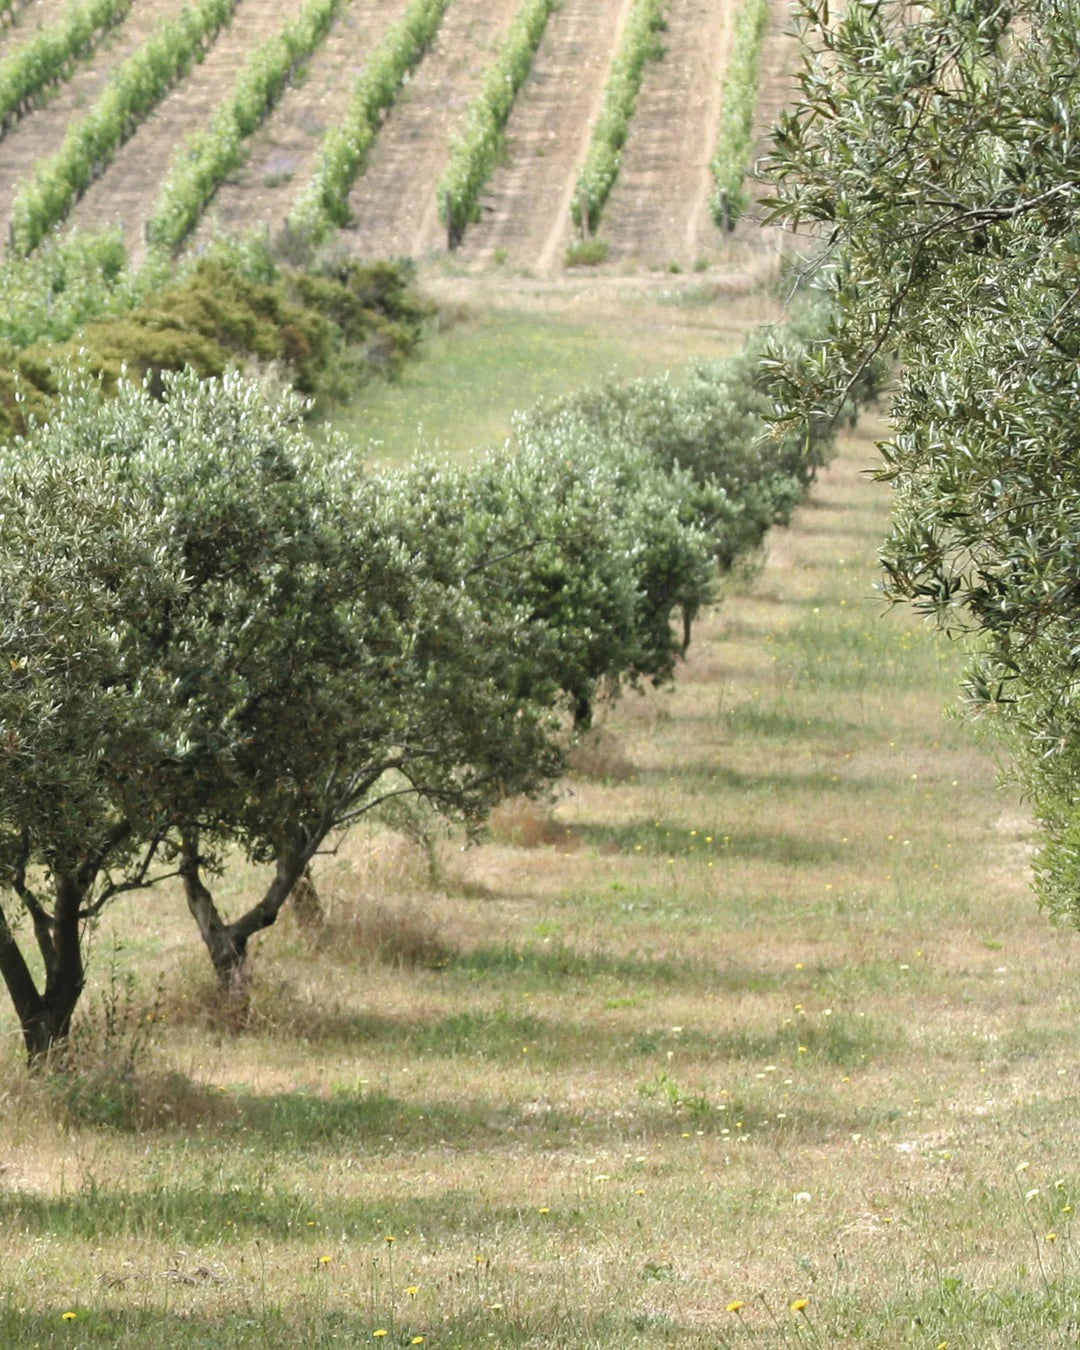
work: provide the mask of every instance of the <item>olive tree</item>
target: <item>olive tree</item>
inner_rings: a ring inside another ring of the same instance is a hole
[[[0,455],[0,752],[0,966],[32,1062],[67,1035],[84,983],[83,934],[114,895],[149,883],[169,866],[158,866],[165,841],[164,822],[143,790],[148,776],[184,735],[171,690],[155,668],[143,615],[167,611],[183,598],[188,583],[170,546],[167,529],[145,498],[118,485],[110,473],[91,457],[76,455],[60,460],[21,446]],[[43,977],[37,980],[27,943],[35,952]]]
[[[934,617],[948,632],[974,636],[966,688],[970,708],[1002,732],[1012,749],[1015,776],[1030,795],[1045,835],[1038,873],[1041,897],[1054,912],[1080,920],[1080,450],[1080,141],[1080,86],[1076,79],[1080,8],[1073,0],[934,0],[914,6],[890,0],[849,5],[839,17],[816,0],[801,7],[805,36],[801,102],[777,127],[770,169],[778,187],[772,215],[806,231],[836,302],[832,339],[812,359],[785,370],[787,410],[794,415],[833,412],[875,359],[888,354],[901,366],[881,476],[894,485],[895,517],[883,554],[886,593]]]
[[[727,361],[694,364],[679,382],[667,376],[605,385],[575,393],[540,408],[519,425],[524,434],[539,441],[568,441],[596,456],[621,459],[625,466],[636,465],[636,477],[675,503],[683,525],[700,533],[721,575],[754,557],[772,525],[787,522],[817,469],[830,456],[832,433],[823,419],[817,419],[808,435],[798,428],[774,435],[768,420],[772,408],[754,347]],[[683,621],[682,652],[689,647],[694,617],[712,592],[693,579],[677,598]],[[785,346],[800,346],[801,335],[788,324],[783,331]],[[651,506],[644,514],[644,529],[657,517]]]
[[[152,527],[162,578],[112,559],[107,551],[98,560],[118,589],[114,617],[86,611],[85,625],[99,643],[122,642],[134,691],[154,693],[156,723],[140,738],[137,718],[125,733],[125,708],[118,710],[116,736],[132,738],[141,756],[121,783],[102,778],[88,848],[102,837],[124,842],[132,858],[122,884],[151,878],[136,845],[172,861],[219,978],[228,983],[242,967],[251,935],[271,925],[311,858],[325,843],[391,794],[418,794],[446,816],[473,824],[506,792],[537,790],[563,764],[549,702],[519,693],[503,655],[513,648],[520,616],[509,606],[480,608],[455,575],[440,579],[421,567],[394,524],[398,493],[333,450],[315,446],[298,425],[303,406],[292,395],[275,396],[236,375],[215,382],[167,375],[160,401],[133,384],[121,384],[109,401],[90,383],[75,384],[60,398],[54,419],[12,450],[14,462],[36,460],[78,474],[83,464],[106,498],[135,504]],[[208,883],[237,847],[273,868],[263,892],[239,914],[224,916]],[[56,659],[63,715],[77,718],[80,698],[98,698],[96,668],[62,653]],[[112,766],[109,744],[88,720],[82,732],[91,764]],[[42,546],[46,559],[71,553],[62,511]],[[81,577],[55,603],[84,613]],[[58,788],[58,829],[65,829],[74,808]],[[12,662],[22,660],[18,629],[12,628]],[[18,542],[14,538],[4,564],[17,567]],[[80,915],[93,916],[108,897],[105,893]],[[9,832],[17,844],[24,826],[20,816]],[[8,873],[19,884],[20,853]]]
[[[409,504],[411,536],[422,543],[423,564],[441,575],[461,575],[470,594],[484,611],[510,606],[521,615],[520,635],[511,657],[518,687],[566,709],[578,731],[588,727],[598,695],[614,696],[622,684],[670,680],[679,650],[670,623],[673,607],[688,593],[699,603],[710,592],[713,571],[704,539],[690,518],[680,482],[655,472],[639,457],[613,453],[572,426],[549,427],[537,435],[522,421],[505,449],[468,468],[422,463],[405,474],[403,496]]]

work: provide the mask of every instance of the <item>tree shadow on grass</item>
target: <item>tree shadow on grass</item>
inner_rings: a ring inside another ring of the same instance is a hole
[[[616,1192],[641,1186],[640,1176],[631,1167],[616,1173],[595,1200],[544,1194],[516,1203],[490,1203],[472,1189],[449,1188],[434,1194],[370,1199],[275,1179],[277,1159],[293,1165],[300,1154],[314,1164],[326,1147],[350,1150],[361,1176],[366,1162],[409,1150],[505,1153],[508,1160],[564,1148],[634,1147],[722,1135],[727,1140],[774,1135],[778,1147],[819,1142],[858,1127],[858,1122],[792,1107],[779,1122],[771,1110],[736,1101],[717,1104],[679,1089],[660,1074],[640,1087],[637,1108],[612,1117],[553,1110],[529,1117],[503,1104],[483,1101],[463,1111],[441,1103],[400,1101],[381,1094],[336,1094],[328,1098],[296,1093],[238,1099],[236,1133],[222,1128],[212,1140],[174,1160],[164,1147],[139,1175],[109,1186],[96,1182],[58,1196],[12,1191],[0,1192],[0,1223],[29,1237],[47,1233],[53,1242],[139,1242],[176,1249],[263,1238],[269,1241],[311,1240],[316,1251],[327,1241],[381,1242],[386,1234],[420,1234],[429,1246],[464,1234],[486,1242],[493,1232],[542,1226],[545,1231],[591,1228]],[[229,1142],[242,1142],[243,1148],[231,1152]]]
[[[489,984],[493,980],[505,977],[518,989],[556,989],[564,993],[573,981],[583,985],[601,984],[604,992],[620,991],[637,992],[648,987],[707,990],[717,992],[768,992],[779,986],[780,975],[727,961],[723,966],[687,958],[579,950],[563,943],[514,945],[510,944],[483,945],[448,955],[442,966],[447,972]]]
[[[703,823],[698,829],[688,829],[684,823],[646,818],[617,824],[577,823],[574,828],[581,839],[598,850],[625,853],[644,853],[652,856],[694,858],[719,864],[732,860],[768,862],[781,865],[820,865],[849,861],[850,849],[838,840],[798,833],[742,828],[729,832],[721,825]]]
[[[15,1305],[24,1301],[20,1292],[0,1289],[0,1343],[7,1350],[69,1350],[75,1343],[106,1347],[154,1346],[155,1350],[203,1350],[212,1346],[241,1350],[251,1347],[368,1344],[387,1317],[337,1305],[332,1292],[306,1308],[293,1300],[283,1307],[268,1290],[257,1307],[245,1306],[215,1315],[164,1313],[164,1305],[101,1310],[76,1303],[31,1311]],[[584,1300],[574,1299],[564,1280],[553,1282],[550,1302],[513,1311],[486,1306],[479,1290],[473,1310],[467,1307],[439,1321],[437,1341],[442,1350],[473,1350],[478,1345],[497,1345],[503,1350],[529,1346],[617,1346],[632,1350],[660,1345],[696,1350],[704,1343],[701,1322],[686,1324],[655,1309],[651,1282],[663,1276],[652,1269],[641,1272],[640,1307],[631,1296],[626,1307],[591,1312]],[[397,1319],[395,1338],[386,1345],[409,1345],[415,1336],[431,1336],[431,1330],[418,1310],[407,1320]]]

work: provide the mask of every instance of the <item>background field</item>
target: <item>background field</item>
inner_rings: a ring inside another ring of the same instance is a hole
[[[727,245],[708,215],[709,162],[718,129],[735,3],[669,0],[662,60],[648,62],[615,193],[608,205],[601,230],[613,266],[708,264],[722,255]],[[481,220],[468,230],[458,263],[471,271],[494,263],[549,274],[560,270],[571,235],[570,204],[630,0],[562,0],[548,22],[530,74],[510,116],[501,163],[483,194]],[[462,130],[467,109],[519,6],[518,0],[452,0],[433,47],[415,69],[381,127],[366,170],[349,199],[355,222],[336,242],[353,255],[429,257],[446,251],[446,232],[438,217],[435,186],[446,169],[450,140]],[[352,89],[380,40],[406,10],[405,0],[348,0],[287,93],[251,140],[246,161],[216,194],[194,246],[216,229],[279,231],[312,171],[324,133],[343,120]],[[73,222],[83,228],[121,227],[132,253],[141,254],[144,228],[178,142],[208,124],[244,60],[300,11],[300,1],[243,0],[206,55],[138,128],[74,209]],[[0,143],[0,226],[5,236],[18,183],[59,147],[70,124],[90,108],[116,69],[177,8],[157,0],[134,0],[128,15],[45,101],[16,124]],[[783,33],[786,11],[778,2],[763,66],[762,128],[784,97],[791,44]],[[35,0],[18,8],[16,24],[0,30],[0,60],[64,13],[59,0]],[[743,229],[742,245],[758,248],[755,230]]]

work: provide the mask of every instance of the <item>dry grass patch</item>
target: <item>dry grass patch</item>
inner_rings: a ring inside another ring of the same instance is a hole
[[[492,814],[489,827],[490,836],[497,843],[511,845],[519,849],[557,848],[566,853],[578,848],[580,842],[566,824],[556,818],[553,811],[527,798],[517,797],[500,804]]]

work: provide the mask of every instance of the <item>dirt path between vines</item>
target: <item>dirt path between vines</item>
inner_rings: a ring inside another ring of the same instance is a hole
[[[752,166],[768,153],[771,130],[784,110],[793,106],[797,100],[798,90],[796,75],[798,69],[799,43],[793,32],[791,14],[787,0],[770,0],[770,23],[762,46],[759,80],[759,91],[754,123],[755,147]],[[770,185],[759,182],[750,186],[757,200],[771,191]],[[750,217],[757,218],[758,213],[752,212]]]
[[[612,262],[652,265],[674,262],[685,268],[715,249],[720,240],[707,208],[712,181],[709,164],[719,124],[724,75],[730,55],[735,5],[707,0],[672,0],[668,10],[668,27],[661,37],[665,50],[662,60],[648,63],[615,188],[604,211],[598,234],[608,243]]]
[[[373,49],[405,10],[407,0],[355,0],[338,18],[308,65],[304,78],[292,86],[252,141],[247,164],[220,189],[195,237],[196,248],[218,229],[240,234],[258,226],[273,235],[282,228],[297,196],[312,176],[325,132],[344,120],[355,83]]]
[[[507,162],[496,170],[483,196],[483,219],[469,229],[458,257],[468,264],[486,263],[497,257],[514,266],[549,271],[559,259],[560,245],[570,232],[569,207],[577,172],[587,147],[591,125],[598,112],[610,64],[631,0],[567,0],[550,18],[534,62],[532,73],[520,92],[506,130]]]
[[[92,230],[120,225],[131,254],[137,261],[144,254],[144,225],[151,216],[177,146],[189,135],[207,127],[215,111],[232,92],[236,78],[250,53],[275,35],[300,12],[304,0],[243,0],[230,27],[221,34],[206,57],[143,124],[122,149],[104,176],[92,186],[75,211],[75,224]]]
[[[356,224],[343,233],[352,254],[367,258],[402,256],[416,257],[445,247],[445,230],[438,217],[436,187],[447,166],[450,145],[517,10],[519,0],[456,0],[445,17],[435,44],[420,63],[380,132],[368,168],[349,197]]]
[[[59,87],[54,98],[19,123],[0,144],[0,161],[4,169],[0,182],[0,225],[6,238],[13,204],[19,187],[41,161],[54,154],[60,147],[71,122],[89,111],[119,65],[159,30],[177,12],[174,0],[137,0],[126,20],[103,39],[88,63],[81,67],[70,81]]]

